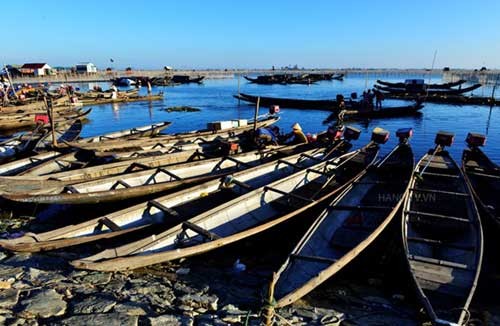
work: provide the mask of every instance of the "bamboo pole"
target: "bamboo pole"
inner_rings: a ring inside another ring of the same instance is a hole
[[[52,139],[52,145],[55,149],[56,148],[58,147],[56,138],[55,133],[54,118],[53,120],[54,115],[54,111],[52,101],[53,100],[47,101],[47,99],[44,95],[44,101],[46,105],[50,123],[51,127]]]
[[[6,65],[4,65],[5,70],[7,75],[8,81],[9,79],[10,87],[11,87],[16,98],[16,99],[20,99],[19,98],[15,90],[13,82],[11,78],[10,73]]]
[[[254,117],[254,126],[253,131],[255,132],[257,128],[257,122],[259,109],[260,103],[260,95],[257,99],[255,110]]]

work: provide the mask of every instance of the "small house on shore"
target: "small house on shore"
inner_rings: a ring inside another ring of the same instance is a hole
[[[23,75],[30,76],[36,76],[34,77],[49,75],[55,74],[55,73],[51,67],[46,63],[26,63],[19,69]]]
[[[85,73],[97,73],[97,68],[93,63],[89,62],[83,62],[85,63],[80,63],[75,66],[76,72],[84,74]]]

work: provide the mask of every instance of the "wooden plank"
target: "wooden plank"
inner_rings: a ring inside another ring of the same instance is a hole
[[[471,222],[467,219],[458,217],[429,213],[428,213],[413,211],[405,211],[404,213],[408,215],[416,215],[421,216],[434,218],[448,220],[456,222],[469,223]]]
[[[189,229],[199,234],[212,241],[212,240],[216,240],[221,238],[221,237],[214,233],[204,229],[199,226],[188,221],[182,223],[182,226],[183,230]]]
[[[441,194],[457,196],[470,197],[470,194],[466,193],[459,192],[455,192],[440,190],[429,189],[417,188],[410,188],[409,190],[414,192],[431,193]]]
[[[500,180],[500,176],[496,175],[474,172],[469,171],[465,172],[469,175],[472,175],[487,178]]]
[[[409,260],[419,261],[422,262],[436,265],[448,267],[452,268],[456,268],[464,270],[472,270],[465,264],[437,259],[433,258],[415,255],[409,254],[408,257]]]
[[[333,264],[338,261],[335,259],[324,257],[317,256],[303,255],[295,254],[291,254],[290,257],[291,259],[296,260],[301,260],[315,262],[325,263],[329,264]]]
[[[98,220],[99,223],[104,225],[110,229],[111,230],[116,232],[117,231],[121,231],[122,229],[116,224],[112,221],[106,217],[104,217]]]
[[[305,171],[310,172],[312,172],[318,174],[326,176],[328,176],[331,174],[329,173],[315,169],[308,169]]]
[[[264,191],[272,191],[281,194],[285,196],[289,196],[294,198],[308,202],[314,202],[314,200],[298,195],[292,193],[288,193],[278,189],[266,186],[264,187]]]
[[[298,170],[302,169],[303,167],[300,166],[296,164],[289,162],[285,160],[280,159],[276,161],[279,163],[280,163],[288,165]]]
[[[431,176],[444,177],[453,178],[457,179],[461,177],[458,175],[453,175],[437,173],[427,172],[423,172],[422,175],[427,175]]]
[[[131,188],[131,186],[129,184],[122,180],[117,180],[119,181],[116,181],[110,189],[110,190],[114,190],[115,189],[120,185],[124,186],[126,188]]]
[[[329,206],[328,209],[335,210],[373,210],[391,211],[395,208],[394,207],[386,206],[373,206],[363,205],[365,206],[357,205],[352,206],[348,205],[336,205],[334,206]]]
[[[179,218],[180,216],[180,214],[176,211],[173,209],[166,206],[155,200],[152,200],[148,201],[148,206],[149,208],[154,207],[167,214],[173,217]]]
[[[419,237],[408,237],[407,239],[408,241],[417,242],[428,244],[434,246],[440,246],[458,249],[470,251],[474,251],[475,247],[471,245],[463,245],[451,243],[447,243],[440,240],[431,239]]]
[[[237,159],[230,156],[226,156],[226,158],[225,156],[221,162],[225,160],[229,160],[235,163],[239,166],[240,165],[242,165],[246,167],[251,167],[251,165],[245,162],[243,162]]]
[[[303,157],[319,162],[323,160],[321,159],[308,154],[302,154],[299,156]]]
[[[164,173],[177,180],[182,180],[182,178],[171,172],[163,168],[158,168],[155,173],[155,175],[161,172]]]

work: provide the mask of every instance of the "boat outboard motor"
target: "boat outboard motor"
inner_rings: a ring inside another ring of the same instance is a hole
[[[443,148],[447,146],[451,146],[453,144],[455,135],[453,134],[455,133],[444,131],[438,131],[437,135],[436,133],[435,144],[438,146]]]
[[[360,130],[351,126],[349,126],[345,128],[344,135],[344,139],[348,141],[355,140],[359,139],[361,132]]]
[[[471,149],[484,146],[486,142],[486,136],[482,134],[476,133],[471,133],[469,132],[466,138],[466,142]]]
[[[413,128],[401,128],[396,131],[396,135],[399,139],[400,143],[406,143],[410,137],[411,138],[413,135]]]
[[[383,144],[384,144],[389,140],[390,132],[382,128],[378,127],[377,127],[373,129],[372,134],[371,141],[380,145]]]
[[[269,109],[269,114],[272,115],[276,114],[280,112],[280,107],[277,105],[271,105]]]

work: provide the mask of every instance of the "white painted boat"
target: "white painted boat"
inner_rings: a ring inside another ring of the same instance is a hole
[[[221,247],[260,232],[293,217],[318,203],[316,196],[322,197],[322,192],[332,195],[371,164],[378,153],[378,146],[373,143],[360,150],[343,155],[338,158],[319,163],[262,187],[257,188],[237,198],[224,203],[163,232],[123,246],[107,250],[93,256],[70,262],[77,268],[108,271],[133,269],[149,265],[199,254]]]

